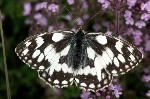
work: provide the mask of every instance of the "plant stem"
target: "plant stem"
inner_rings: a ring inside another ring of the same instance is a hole
[[[0,29],[2,41],[3,55],[4,62],[5,76],[6,80],[7,94],[7,99],[11,99],[11,95],[10,90],[9,81],[8,72],[6,60],[6,52],[5,47],[4,38],[2,26],[1,12],[0,10]]]

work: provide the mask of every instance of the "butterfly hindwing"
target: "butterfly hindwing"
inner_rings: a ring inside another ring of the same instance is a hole
[[[126,41],[122,40],[118,38],[116,38],[112,36],[106,35],[102,33],[88,33],[87,38],[88,38],[88,42],[98,55],[98,56],[100,59],[101,64],[104,66],[109,74],[113,74],[113,76],[117,76],[118,75],[123,74],[133,68],[141,61],[142,57],[142,53],[135,47],[131,44]]]

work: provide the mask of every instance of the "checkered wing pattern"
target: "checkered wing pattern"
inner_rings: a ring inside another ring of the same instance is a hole
[[[100,61],[99,66],[102,65],[100,66],[104,67],[108,74],[115,76],[123,74],[134,68],[134,67],[138,65],[138,64],[142,59],[142,53],[133,45],[126,41],[112,36],[106,35],[102,33],[88,33],[87,37],[88,42],[91,47],[91,48],[88,53],[89,53],[89,56],[93,54],[93,56],[95,55],[99,55],[96,58],[92,57],[90,57],[94,59],[93,60],[97,58]]]

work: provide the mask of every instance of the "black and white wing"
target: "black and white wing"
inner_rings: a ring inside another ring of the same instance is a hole
[[[96,60],[96,59],[100,61],[100,64],[98,65],[102,65],[109,74],[115,76],[123,74],[134,68],[134,67],[138,65],[138,64],[142,59],[142,53],[133,45],[124,40],[122,40],[118,38],[112,36],[106,35],[102,33],[89,33],[88,32],[87,37],[89,41],[88,42],[91,47],[89,51],[88,50],[89,57],[91,57],[95,62]],[[94,58],[90,56],[91,54],[96,55],[98,56],[95,58]],[[93,50],[95,51],[92,51]]]
[[[33,69],[35,69],[39,72],[39,76],[46,81],[52,86],[58,86],[55,84],[59,84],[59,86],[64,86],[60,84],[62,83],[65,85],[66,82],[65,81],[61,82],[63,78],[64,79],[67,81],[67,85],[70,85],[72,81],[69,79],[73,79],[72,69],[71,71],[71,69],[67,71],[66,70],[67,66],[65,62],[67,62],[67,59],[66,59],[68,52],[70,48],[70,40],[74,33],[70,31],[57,31],[49,33],[50,32],[48,32],[38,35],[33,36],[26,39],[17,46],[15,50],[20,59],[30,67]],[[62,71],[62,70],[66,71],[65,73],[63,72]],[[50,74],[47,74],[48,73]]]

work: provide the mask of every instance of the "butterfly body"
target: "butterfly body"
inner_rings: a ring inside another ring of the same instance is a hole
[[[87,90],[97,91],[107,86],[111,83],[113,76],[117,76],[123,74],[133,68],[141,61],[142,57],[142,53],[135,47],[131,44],[126,41],[101,33],[86,33],[80,28],[76,33],[69,31],[60,31],[48,32],[33,36],[26,39],[22,42],[16,47],[16,52],[19,57],[23,62],[27,64],[32,68],[37,70],[40,78],[47,82],[50,86],[55,87],[61,88],[66,87],[74,83],[81,88]]]

